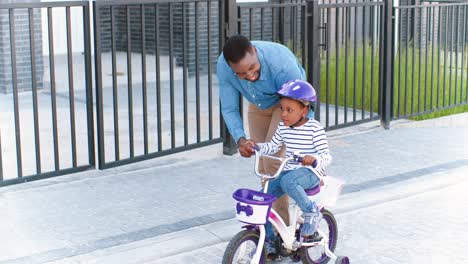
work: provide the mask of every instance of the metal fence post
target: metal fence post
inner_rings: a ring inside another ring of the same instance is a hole
[[[97,135],[98,166],[101,170],[105,168],[105,160],[104,137],[104,127],[103,122],[104,118],[103,107],[102,80],[101,48],[100,36],[101,32],[100,27],[100,9],[98,4],[95,0],[93,3],[94,42],[95,58],[95,79],[96,99]]]
[[[396,25],[395,16],[396,10],[392,5],[391,10],[392,8],[391,21],[391,31],[390,36],[391,40],[390,51],[390,59],[391,59],[390,63],[390,67],[391,71],[390,70],[391,78],[390,76],[391,85],[389,91],[390,89],[390,98],[389,113],[389,117],[388,122],[390,122],[394,117],[394,99],[395,101],[394,95],[395,91],[394,87],[395,83],[395,55],[396,57],[395,48],[395,42],[396,38],[395,36],[396,28],[395,30]],[[387,130],[390,127],[388,126]]]
[[[89,3],[83,6],[83,15],[84,37],[85,59],[85,71],[86,93],[87,114],[88,138],[88,156],[89,164],[95,167],[96,164],[95,159],[94,124],[93,109],[93,98],[92,91],[93,93],[92,76],[91,39],[91,31],[90,8]]]
[[[278,28],[278,32],[279,42],[284,44],[288,44],[289,43],[285,43],[286,38],[285,37],[285,27],[286,29],[285,20],[285,7],[283,7],[278,10],[279,19]],[[280,0],[279,2],[280,4],[284,4],[285,2],[284,0]]]
[[[220,15],[220,53],[221,53],[223,47],[226,40],[231,36],[237,34],[237,9],[236,0],[225,0],[227,1],[219,0]],[[232,136],[229,132],[224,120],[220,114],[221,118],[221,135],[223,139],[223,154],[228,155],[234,155],[237,151],[237,145]],[[242,103],[242,101],[239,102]]]
[[[307,79],[312,85],[315,89],[317,93],[318,100],[315,109],[315,119],[320,121],[320,55],[320,12],[318,4],[318,0],[308,0],[307,3],[307,42],[308,47],[307,70]]]
[[[392,77],[392,46],[393,44],[392,39],[393,33],[392,29],[392,24],[393,8],[391,0],[386,0],[384,7],[384,16],[382,16],[383,34],[382,38],[383,44],[383,64],[381,78],[381,93],[380,97],[381,103],[381,114],[380,116],[381,126],[386,129],[390,129],[390,123],[392,107],[391,103]]]

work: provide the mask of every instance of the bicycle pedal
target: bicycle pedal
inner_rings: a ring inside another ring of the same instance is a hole
[[[267,256],[267,259],[271,261],[280,261],[282,258],[280,254],[276,253],[272,254],[268,254]]]
[[[302,238],[304,239],[304,242],[308,243],[319,242],[321,241],[323,237],[321,236],[320,235],[318,232],[315,232],[310,236]]]

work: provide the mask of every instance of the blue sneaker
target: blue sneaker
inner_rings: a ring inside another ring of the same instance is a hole
[[[318,212],[316,213],[305,213],[303,214],[304,218],[304,222],[301,228],[301,236],[304,237],[308,237],[312,236],[315,232],[317,227],[317,225],[320,219],[320,213]]]

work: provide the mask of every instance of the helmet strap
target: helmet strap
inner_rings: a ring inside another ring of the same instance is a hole
[[[292,130],[298,123],[299,123],[305,119],[306,119],[308,118],[304,116],[303,115],[300,119],[293,124],[289,126]]]

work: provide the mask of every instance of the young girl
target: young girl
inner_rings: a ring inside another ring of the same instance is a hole
[[[332,159],[329,150],[327,139],[323,128],[321,124],[315,120],[307,117],[309,110],[314,111],[312,106],[316,101],[316,93],[314,89],[308,82],[300,80],[286,82],[278,92],[280,96],[281,121],[271,141],[266,143],[257,143],[249,141],[250,146],[258,148],[260,153],[270,155],[279,151],[284,143],[286,150],[286,158],[298,153],[303,159],[301,164],[290,162],[286,165],[284,171],[275,179],[269,182],[268,193],[278,197],[287,194],[296,201],[303,212],[304,219],[304,223],[301,228],[301,236],[314,240],[316,227],[320,214],[318,207],[313,201],[309,200],[304,190],[312,188],[320,184],[320,180],[317,175],[323,176],[325,167],[330,164]],[[266,226],[267,240],[266,247],[268,255],[276,254],[276,250],[273,244],[275,237],[272,225],[268,222]]]

